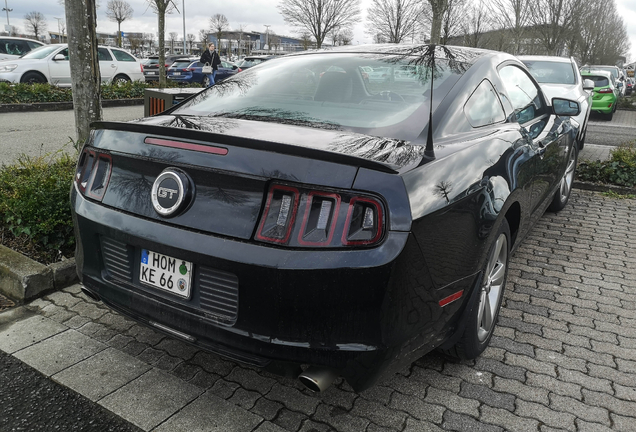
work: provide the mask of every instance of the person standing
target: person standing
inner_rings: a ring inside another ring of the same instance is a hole
[[[215,84],[215,78],[218,67],[221,63],[220,57],[218,53],[216,52],[214,43],[210,43],[207,48],[203,53],[200,59],[200,63],[204,65],[209,64],[212,68],[212,73],[207,74],[208,78],[208,88]]]

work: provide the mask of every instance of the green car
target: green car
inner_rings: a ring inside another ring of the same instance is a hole
[[[597,70],[580,71],[583,79],[588,79],[594,81],[594,86],[591,111],[603,114],[607,120],[611,120],[616,109],[616,105],[619,95],[619,90],[611,73],[612,72]]]

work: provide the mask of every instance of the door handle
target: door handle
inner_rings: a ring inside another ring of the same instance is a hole
[[[116,65],[112,64],[111,63],[111,68],[116,68]]]

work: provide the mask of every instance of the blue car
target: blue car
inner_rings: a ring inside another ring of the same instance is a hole
[[[203,64],[196,59],[178,59],[168,69],[167,74],[167,78],[171,80],[189,84],[196,83],[200,83],[207,87],[208,83],[208,76],[202,73]],[[221,61],[221,64],[218,69],[216,75],[216,82],[219,82],[235,74],[242,70],[236,65],[227,61]]]

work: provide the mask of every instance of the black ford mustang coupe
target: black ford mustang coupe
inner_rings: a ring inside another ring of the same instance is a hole
[[[510,254],[547,208],[558,211],[567,204],[578,153],[569,117],[579,113],[579,105],[566,99],[547,100],[537,83],[518,59],[503,53],[445,46],[374,45],[304,53],[275,59],[233,77],[156,116],[126,123],[97,122],[80,156],[71,196],[77,242],[76,261],[84,292],[125,315],[209,351],[282,374],[295,374],[312,390],[322,390],[340,375],[355,389],[362,390],[435,348],[462,359],[478,357],[491,340],[503,294]],[[369,82],[364,75],[382,67],[387,79]]]

